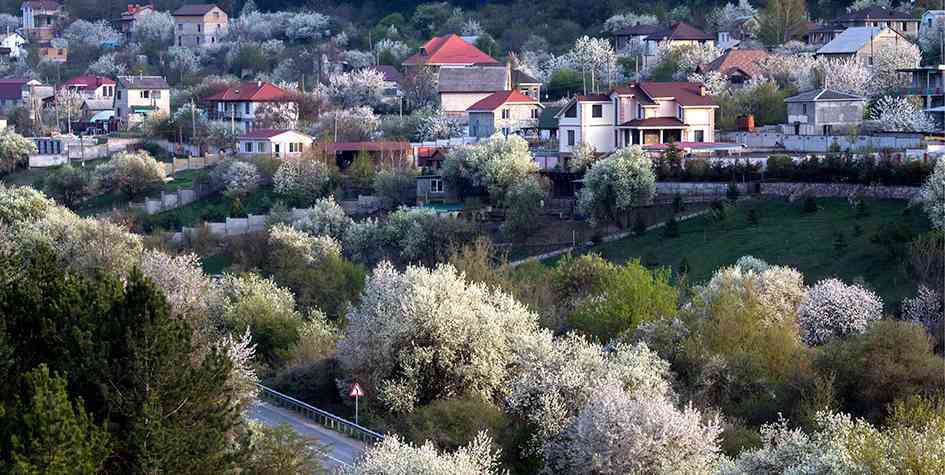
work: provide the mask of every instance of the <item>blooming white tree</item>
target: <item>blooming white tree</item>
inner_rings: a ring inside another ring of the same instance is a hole
[[[798,314],[802,338],[805,343],[812,345],[822,344],[833,338],[864,332],[870,324],[882,317],[883,305],[882,300],[872,291],[855,284],[848,285],[837,279],[826,279],[819,282],[809,290],[806,297],[799,307]]]
[[[874,7],[889,9],[892,5],[891,0],[856,0],[848,6],[847,9],[848,12],[854,12],[862,10],[867,8]]]
[[[127,67],[119,59],[117,53],[112,52],[100,56],[88,66],[87,71],[90,74],[111,77],[125,74]]]
[[[932,173],[923,185],[918,198],[931,221],[933,226],[938,229],[945,229],[945,159],[940,158],[936,162]]]
[[[673,67],[673,79],[683,79],[696,70],[698,66],[712,62],[721,55],[721,51],[711,43],[689,45],[676,43],[669,41],[662,41],[657,46],[654,62],[646,68],[645,74],[649,75],[658,68],[668,65]]]
[[[121,192],[132,198],[138,198],[162,185],[166,172],[162,165],[145,151],[141,150],[137,152],[123,152],[116,154],[107,162],[98,166],[94,170],[93,186],[104,193]]]
[[[383,74],[376,70],[368,68],[345,73],[335,74],[330,77],[324,92],[331,100],[335,104],[343,108],[348,108],[361,106],[376,107],[382,102],[384,95],[385,83]]]
[[[634,146],[620,149],[610,156],[593,164],[585,175],[584,185],[578,197],[578,206],[581,212],[596,220],[614,221],[635,206],[648,203],[655,193],[655,176],[652,169],[652,163],[640,146]]]
[[[199,69],[200,65],[197,55],[192,48],[177,46],[172,46],[167,51],[167,65],[175,72],[181,81],[184,77],[195,73]]]
[[[687,79],[690,82],[703,84],[710,95],[714,97],[721,97],[730,91],[730,86],[727,76],[720,71],[711,71],[704,74],[694,73],[689,75]]]
[[[233,161],[222,170],[222,180],[224,184],[225,193],[231,196],[240,197],[245,197],[257,189],[261,178],[258,169],[254,164],[243,161]]]
[[[389,263],[381,263],[367,280],[359,303],[348,311],[344,337],[339,343],[338,359],[346,378],[363,382],[393,412],[410,412],[418,405],[428,401],[463,396],[494,400],[508,390],[509,363],[524,339],[537,330],[537,316],[509,295],[479,283],[470,283],[450,265],[441,265],[433,270],[409,265],[402,274]]]
[[[630,473],[670,474],[683,473],[712,473],[719,467],[723,457],[720,452],[719,440],[722,430],[717,416],[704,422],[702,414],[690,405],[681,410],[676,409],[671,401],[664,398],[645,398],[635,397],[613,382],[603,382],[592,388],[595,395],[579,412],[560,439],[545,446],[546,468],[559,473],[594,473],[604,475],[620,475]]]
[[[581,68],[582,75],[590,74],[589,91],[598,91],[598,78],[602,84],[605,77],[609,85],[612,81],[616,72],[617,56],[609,40],[601,38],[593,38],[584,36],[577,39],[570,54]]]
[[[465,36],[472,36],[481,35],[484,31],[480,24],[476,19],[470,18],[465,21],[461,29],[461,34]]]
[[[932,17],[932,25],[924,25],[920,28],[918,40],[918,45],[921,49],[934,64],[937,58],[939,64],[945,60],[942,56],[941,45],[942,38],[945,37],[945,17],[942,16]]]
[[[477,435],[471,443],[451,453],[442,453],[429,441],[418,447],[402,441],[395,435],[389,435],[381,442],[367,449],[362,456],[353,466],[345,467],[341,473],[348,475],[387,475],[397,473],[423,475],[480,475],[500,473],[499,452],[494,448],[494,444],[485,432]]]
[[[897,88],[908,86],[910,82],[908,75],[902,74],[898,70],[918,67],[921,59],[921,52],[918,47],[907,41],[899,42],[876,49],[872,55],[872,64],[870,68],[870,95],[875,96],[880,94],[893,92]]]
[[[36,153],[36,147],[32,140],[30,140],[12,131],[8,128],[0,133],[0,169],[8,173],[14,171],[17,167],[26,163],[30,154]]]
[[[70,48],[79,49],[90,48],[97,49],[102,47],[106,44],[120,45],[122,38],[120,33],[112,27],[110,22],[106,20],[100,20],[96,22],[91,22],[80,19],[69,24],[62,32],[62,37],[67,40]]]
[[[930,116],[921,110],[910,98],[902,96],[883,96],[870,107],[870,117],[881,124],[884,130],[922,132],[934,130],[935,126]]]
[[[871,72],[868,66],[854,58],[847,58],[845,59],[829,59],[818,61],[817,67],[823,71],[824,81],[823,87],[845,93],[867,97],[872,87],[871,82]]]
[[[380,128],[380,119],[374,112],[372,108],[363,106],[346,109],[337,109],[322,113],[314,127],[314,135],[323,135],[331,137],[337,142],[354,141],[369,141],[378,137]]]
[[[290,14],[286,26],[286,35],[289,39],[303,41],[309,41],[320,38],[327,34],[327,30],[329,23],[329,18],[321,14],[313,12],[301,12]]]
[[[230,395],[232,406],[240,409],[248,407],[256,398],[258,389],[256,385],[259,380],[254,363],[256,348],[252,341],[252,336],[248,326],[239,337],[234,337],[231,333],[226,334],[215,343],[216,348],[230,360],[232,364],[226,383],[226,393]]]
[[[756,17],[758,13],[756,8],[747,0],[739,0],[738,4],[727,3],[723,6],[715,9],[707,16],[706,20],[710,27],[715,31],[732,31],[741,22],[749,22],[757,27],[757,22],[751,20]]]
[[[452,180],[467,180],[474,186],[481,186],[487,189],[494,203],[503,203],[505,194],[511,185],[536,172],[538,168],[531,154],[526,140],[516,134],[506,137],[501,134],[497,134],[475,145],[453,149],[448,154],[444,164],[443,175]]]
[[[459,119],[449,116],[440,109],[428,109],[430,108],[416,112],[418,116],[417,133],[418,138],[422,141],[427,141],[442,140],[461,137],[464,132],[464,127],[462,123]]]
[[[638,25],[654,25],[658,23],[658,17],[648,14],[639,14],[631,12],[627,12],[622,14],[617,14],[610,17],[604,22],[603,28],[605,32],[614,33],[627,28]]]
[[[698,289],[698,304],[709,305],[725,292],[734,292],[743,298],[751,297],[758,300],[758,307],[762,312],[763,323],[770,325],[785,321],[797,322],[797,308],[805,298],[807,290],[803,282],[803,275],[795,269],[782,266],[771,266],[762,260],[743,255],[734,266],[720,268],[706,284]]]
[[[340,240],[344,235],[349,227],[353,224],[353,220],[348,216],[344,210],[335,200],[333,196],[330,196],[316,200],[307,213],[303,214],[300,218],[293,221],[292,225],[296,228],[316,236],[329,236]]]
[[[943,299],[940,293],[923,285],[918,288],[916,297],[909,298],[903,301],[902,308],[902,312],[904,319],[916,322],[922,325],[931,332],[935,329],[937,325],[945,316],[943,313]]]
[[[347,50],[341,53],[342,60],[350,67],[356,69],[366,68],[367,67],[375,64],[375,56],[373,52],[356,50]]]
[[[815,72],[816,59],[811,56],[790,52],[779,54],[772,54],[759,62],[759,68],[763,71],[765,76],[774,79],[782,87],[792,87],[798,90],[809,90],[817,87],[817,78]]]
[[[406,44],[401,41],[388,39],[385,38],[377,42],[374,46],[374,50],[377,55],[388,55],[396,61],[399,62],[409,56],[412,50]]]
[[[132,39],[139,44],[147,51],[157,52],[166,48],[174,43],[174,33],[176,24],[170,13],[162,11],[156,11],[138,18],[133,24]]]
[[[328,193],[331,180],[331,175],[328,166],[318,160],[292,159],[286,159],[279,167],[273,177],[273,182],[276,193],[294,198],[301,201],[311,201],[323,197]]]
[[[158,250],[148,250],[142,253],[139,266],[142,273],[153,281],[163,292],[168,303],[171,315],[177,318],[184,318],[200,326],[208,316],[209,304],[212,299],[210,278],[202,271],[199,257],[193,253],[182,254],[174,256]]]
[[[588,142],[581,142],[572,149],[572,156],[568,162],[568,167],[571,172],[578,172],[583,171],[590,167],[598,158],[597,150]]]

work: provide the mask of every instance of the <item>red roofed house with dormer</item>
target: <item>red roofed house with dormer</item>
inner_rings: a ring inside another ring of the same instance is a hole
[[[280,111],[294,123],[298,118],[298,110],[297,105],[286,90],[267,82],[258,81],[254,82],[242,82],[210,96],[205,100],[210,104],[209,111],[210,120],[221,120],[232,124],[235,129],[241,131],[252,130],[257,117],[257,113],[262,108],[266,108],[270,111]]]
[[[539,116],[543,107],[537,100],[516,90],[497,92],[475,103],[467,109],[469,121],[469,137],[487,138],[498,132],[506,136],[516,133],[537,129]]]
[[[402,64],[407,68],[423,66],[444,67],[459,67],[488,64],[497,65],[501,63],[455,34],[432,38],[421,47],[420,51],[404,60]]]

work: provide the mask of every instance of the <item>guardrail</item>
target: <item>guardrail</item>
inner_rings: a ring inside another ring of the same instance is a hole
[[[317,408],[294,398],[257,383],[256,386],[260,389],[259,396],[277,405],[294,411],[305,417],[313,420],[318,424],[366,443],[376,443],[384,440],[384,435],[373,431],[348,420]]]

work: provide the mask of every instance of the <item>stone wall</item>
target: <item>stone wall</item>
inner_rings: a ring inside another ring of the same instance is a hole
[[[875,150],[889,149],[896,150],[902,150],[919,148],[923,146],[921,134],[914,134],[871,136],[858,136],[854,137],[842,136],[807,136],[791,135],[773,132],[726,132],[721,134],[720,141],[740,143],[750,148],[783,148],[787,151],[826,153],[834,143],[843,151],[855,151],[871,148]]]
[[[918,196],[920,187],[888,186],[878,186],[843,184],[815,183],[760,183],[760,192],[765,195],[780,196],[792,198],[800,196],[831,197],[857,197],[883,199],[895,199],[910,200]]]

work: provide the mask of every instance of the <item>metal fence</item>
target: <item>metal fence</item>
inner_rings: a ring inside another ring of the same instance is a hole
[[[384,440],[384,435],[373,431],[348,420],[315,407],[262,385],[258,384],[260,397],[281,407],[289,409],[325,427],[366,443],[376,443]]]

